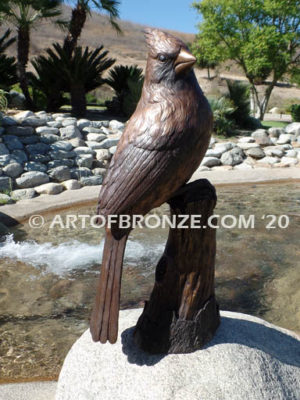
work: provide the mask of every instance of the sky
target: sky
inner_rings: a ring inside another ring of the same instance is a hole
[[[200,22],[200,15],[191,6],[193,0],[120,0],[119,10],[121,19],[160,28],[175,30],[190,33],[196,33],[197,31],[196,25]]]

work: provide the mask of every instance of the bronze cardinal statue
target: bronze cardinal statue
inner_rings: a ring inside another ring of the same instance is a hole
[[[172,35],[156,29],[148,29],[145,33],[149,50],[144,83],[140,100],[134,113],[128,122],[111,162],[100,193],[98,213],[106,217],[110,215],[144,215],[152,209],[161,205],[173,196],[177,190],[189,180],[204,156],[209,143],[212,126],[212,114],[208,103],[199,86],[192,68],[196,60],[182,41]],[[125,247],[130,229],[121,229],[115,224],[109,230],[107,226],[100,278],[90,324],[91,335],[94,341],[115,343],[117,339],[122,267]]]

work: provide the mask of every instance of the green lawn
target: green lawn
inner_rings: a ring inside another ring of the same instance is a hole
[[[264,121],[262,122],[263,128],[267,129],[271,127],[274,127],[283,128],[289,124],[289,122],[277,121]]]

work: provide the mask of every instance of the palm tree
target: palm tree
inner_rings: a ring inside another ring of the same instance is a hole
[[[9,91],[9,87],[17,82],[16,71],[16,62],[15,57],[9,57],[4,53],[10,45],[14,43],[16,39],[14,38],[10,38],[11,30],[7,29],[4,34],[0,38],[0,89]]]
[[[103,10],[107,12],[110,18],[110,22],[117,32],[121,32],[116,20],[119,16],[118,7],[120,1],[114,0],[74,0],[75,6],[72,10],[72,14],[71,19],[68,25],[68,32],[66,37],[64,41],[64,49],[70,57],[74,51],[77,46],[77,43],[80,36],[88,15],[91,14],[91,9],[94,8],[99,10]]]
[[[36,71],[36,75],[32,75],[32,83],[33,87],[44,93],[48,101],[48,109],[60,106],[59,102],[62,101],[62,92],[69,92],[71,96],[72,113],[76,116],[84,116],[86,111],[86,93],[102,85],[106,80],[102,78],[102,74],[114,64],[115,60],[107,57],[109,51],[103,51],[103,45],[93,50],[87,48],[77,47],[70,58],[67,53],[59,43],[54,43],[53,48],[47,49],[47,55],[42,55],[33,60],[32,63]]]
[[[37,23],[43,19],[53,18],[59,16],[61,13],[60,5],[63,0],[6,0],[5,4],[1,5],[0,10],[5,19],[16,27],[17,31],[17,72],[20,85],[26,100],[26,106],[31,109],[34,109],[34,105],[28,89],[28,85],[26,71],[28,60],[30,44],[30,31]]]

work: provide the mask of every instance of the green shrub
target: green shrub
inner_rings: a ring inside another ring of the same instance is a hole
[[[300,122],[300,104],[293,104],[290,108],[291,112],[291,115],[294,122]]]
[[[111,101],[107,101],[106,104],[107,108],[112,112],[123,115],[129,118],[135,110],[136,107],[141,95],[144,78],[142,73],[142,69],[136,66],[128,66],[118,65],[110,71],[109,77],[105,82],[114,89],[115,93],[115,97]]]
[[[6,111],[7,107],[8,102],[7,104],[6,92],[4,90],[0,89],[0,112],[2,111]]]
[[[77,47],[71,57],[69,57],[63,47],[59,44],[55,43],[52,49],[47,49],[47,55],[43,55],[36,58],[32,63],[36,71],[36,75],[32,74],[30,82],[33,87],[43,93],[47,101],[47,110],[52,111],[56,110],[65,103],[64,92],[70,93],[71,97],[72,112],[77,116],[81,116],[85,114],[86,108],[86,94],[91,91],[102,85],[105,81],[102,77],[103,72],[112,66],[115,60],[107,57],[108,51],[103,51],[103,45],[93,50],[87,48]]]
[[[218,99],[213,99],[209,100],[210,105],[213,113],[214,119],[214,132],[218,135],[222,135],[229,136],[233,133],[235,126],[234,120],[230,117],[235,110],[235,108],[230,100],[227,97],[223,96]]]

